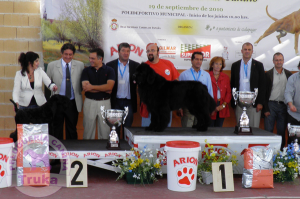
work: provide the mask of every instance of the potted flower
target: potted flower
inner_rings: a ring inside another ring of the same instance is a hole
[[[273,173],[274,181],[277,182],[293,181],[298,175],[299,169],[298,156],[296,152],[293,144],[289,144],[288,147],[284,147],[282,152],[280,151],[276,154],[273,157]]]
[[[147,149],[145,145],[144,150],[136,149],[138,148],[131,149],[132,153],[126,156],[121,159],[117,159],[112,162],[113,166],[120,168],[121,172],[117,179],[117,180],[121,179],[125,174],[126,180],[128,184],[151,184],[157,180],[156,175],[162,176],[161,168],[164,162],[165,156],[165,152],[157,149],[154,153],[151,149]]]
[[[199,182],[203,184],[203,183],[208,184],[212,183],[213,180],[212,175],[212,163],[215,162],[232,162],[233,166],[235,166],[238,164],[237,161],[237,157],[235,154],[231,154],[223,148],[217,151],[219,152],[214,151],[214,146],[210,144],[205,139],[205,147],[203,152],[201,153],[204,155],[200,162],[199,161],[197,175],[199,179]]]

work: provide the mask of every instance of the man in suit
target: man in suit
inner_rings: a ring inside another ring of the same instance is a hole
[[[285,145],[285,133],[287,122],[287,107],[284,101],[284,94],[288,78],[293,74],[291,72],[283,68],[284,58],[283,53],[278,52],[273,55],[273,59],[274,67],[270,70],[265,73],[266,79],[266,94],[265,103],[263,108],[263,112],[265,117],[264,122],[265,130],[270,131],[268,132],[273,132],[274,126],[276,121],[277,134],[282,136],[281,151]]]
[[[76,50],[73,44],[67,43],[62,46],[61,50],[62,58],[53,62],[49,63],[47,70],[47,74],[52,81],[57,85],[58,89],[58,94],[66,96],[70,99],[69,107],[65,110],[61,110],[56,113],[56,117],[54,119],[54,134],[53,136],[59,139],[63,139],[63,126],[65,120],[65,125],[66,139],[77,139],[77,129],[78,115],[82,108],[82,97],[81,93],[82,89],[80,80],[82,71],[84,69],[84,65],[81,61],[72,60]]]
[[[135,72],[137,66],[139,66],[139,63],[129,59],[130,53],[130,45],[127,43],[121,43],[118,47],[119,58],[111,61],[106,64],[114,69],[116,77],[116,81],[111,94],[111,107],[114,109],[118,109],[123,110],[127,106],[129,111],[124,126],[127,127],[131,127],[133,120],[133,115],[137,110],[137,103],[136,84],[134,84],[132,76]],[[118,135],[120,133],[118,128]]]
[[[266,88],[265,79],[264,67],[262,63],[252,58],[253,50],[253,45],[248,42],[243,44],[241,52],[242,52],[242,59],[232,64],[231,73],[231,87],[237,89],[237,91],[249,91],[254,92],[254,88],[258,88],[258,95],[255,101],[254,105],[247,109],[247,114],[249,118],[249,126],[254,127],[259,127],[260,122],[261,112],[264,103],[265,97]],[[236,106],[232,97],[232,107],[235,108],[235,114],[237,123],[239,123],[239,120],[242,113],[243,112],[242,107]]]

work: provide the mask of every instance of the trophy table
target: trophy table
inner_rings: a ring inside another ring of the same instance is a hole
[[[105,123],[112,128],[111,132],[110,133],[108,142],[106,148],[110,150],[120,150],[120,144],[118,135],[115,129],[125,123],[125,120],[128,114],[128,107],[125,107],[125,111],[121,110],[114,109],[104,110],[106,108],[103,106],[101,106],[101,114],[104,120],[103,122]]]
[[[235,103],[236,105],[238,100],[238,106],[240,106],[243,110],[243,112],[239,120],[238,124],[235,128],[235,133],[239,135],[252,135],[252,129],[249,125],[249,118],[246,112],[249,107],[253,104],[254,106],[256,98],[258,94],[258,88],[255,88],[254,91],[256,92],[242,91],[236,91],[236,88],[233,88],[232,91],[233,97],[235,101]]]

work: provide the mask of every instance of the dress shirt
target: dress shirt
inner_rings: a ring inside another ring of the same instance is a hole
[[[199,72],[196,72],[191,66],[191,68],[181,73],[179,77],[179,81],[198,81],[207,86],[208,92],[213,98],[213,91],[211,82],[211,78],[209,74],[209,73],[204,70],[200,69]],[[200,79],[199,77],[198,79],[200,71],[201,73]],[[192,68],[193,74],[191,71]],[[195,80],[194,78],[195,75]],[[193,75],[194,73],[194,77]]]
[[[239,84],[240,82],[239,91],[251,91],[250,88],[250,81],[251,71],[252,57],[247,63],[248,67],[247,68],[247,77],[244,69],[245,65],[245,63],[243,59],[241,60],[240,71],[240,77]]]
[[[123,63],[118,60],[118,85],[117,94],[117,98],[124,98],[131,99],[130,88],[129,71],[129,59],[125,66],[124,67]],[[123,74],[123,78],[121,74],[121,72]],[[125,67],[125,72],[124,70]]]
[[[62,62],[62,70],[63,76],[60,90],[59,94],[65,96],[66,90],[66,67],[67,67],[66,65],[67,63],[62,59],[61,58]],[[70,75],[71,89],[71,96],[70,100],[73,100],[75,97],[73,89],[72,80],[71,73],[72,75],[71,70],[71,61],[69,64],[68,62],[69,66]]]
[[[288,108],[288,113],[294,118],[299,121],[300,121],[300,82],[300,72],[298,72],[290,76],[287,82],[284,96],[285,98],[285,103],[292,102],[295,107],[296,107],[297,111],[297,112],[291,112],[289,106],[287,106]]]
[[[284,94],[286,86],[287,80],[286,75],[283,69],[280,75],[274,67],[273,78],[273,84],[270,97],[269,100],[274,101],[284,101]]]

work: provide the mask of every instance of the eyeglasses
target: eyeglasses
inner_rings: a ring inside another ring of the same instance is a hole
[[[146,53],[148,53],[152,52],[152,53],[157,51],[154,49],[150,50],[147,50]]]

